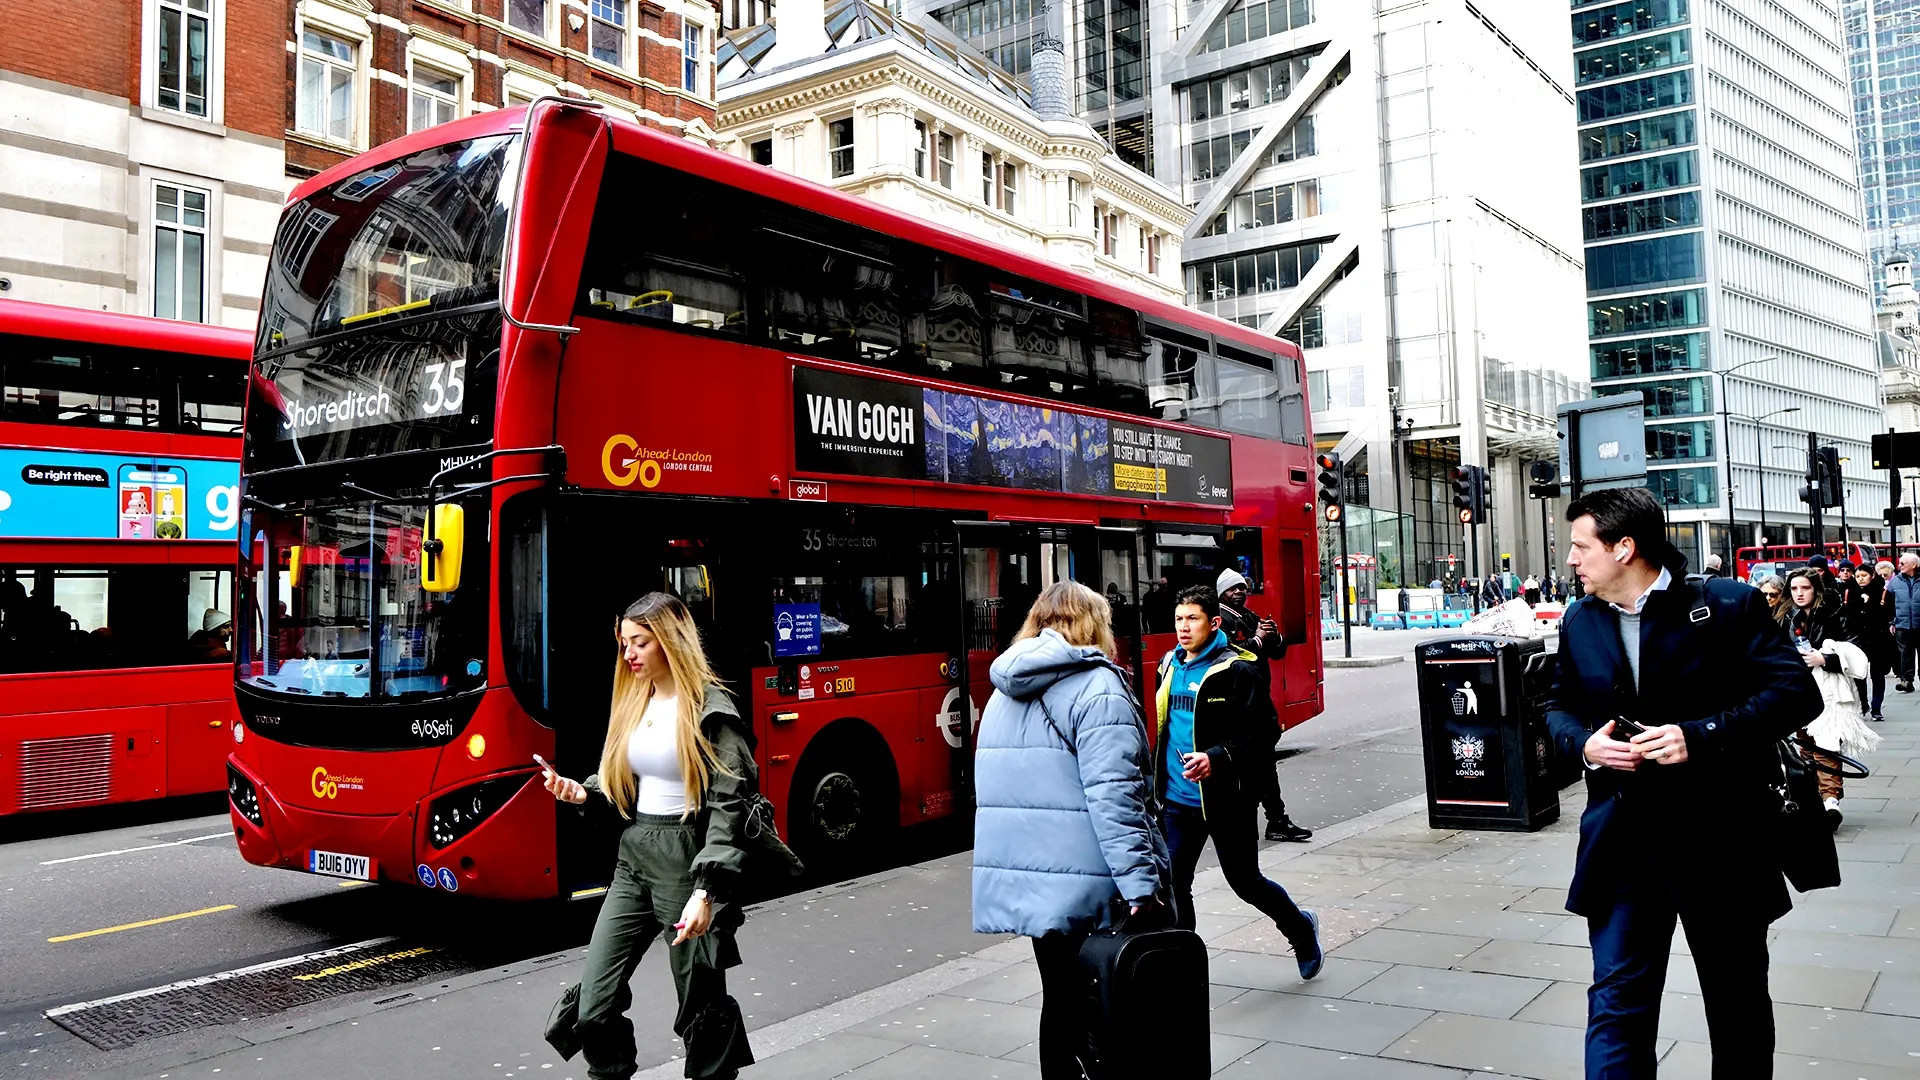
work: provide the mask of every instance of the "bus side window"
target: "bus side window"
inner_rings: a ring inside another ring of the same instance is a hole
[[[1246,527],[1228,527],[1225,533],[1226,566],[1236,570],[1248,580],[1251,594],[1265,593],[1264,562],[1262,551],[1262,529]]]

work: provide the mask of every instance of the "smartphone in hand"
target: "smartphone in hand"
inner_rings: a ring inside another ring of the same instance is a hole
[[[555,772],[554,768],[540,755],[536,753],[532,755],[532,760],[541,767],[546,776],[551,777]]]
[[[1615,741],[1626,742],[1645,731],[1644,727],[1631,720],[1622,716],[1614,718],[1611,736]]]

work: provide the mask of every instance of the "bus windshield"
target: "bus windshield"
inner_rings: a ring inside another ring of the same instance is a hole
[[[517,136],[501,135],[438,146],[356,174],[286,208],[277,232],[256,350],[264,357],[314,339],[393,317],[496,300]]]
[[[485,574],[472,577],[452,594],[427,593],[422,589],[420,560],[424,507],[375,503],[277,516],[261,510],[253,515],[254,543],[242,583],[245,624],[240,643],[239,678],[246,686],[278,693],[320,697],[389,699],[454,693],[480,685],[485,647]]]
[[[491,414],[500,336],[498,291],[516,136],[494,136],[439,146],[354,175],[286,208],[276,237],[249,395],[246,465],[252,471],[486,442],[492,436]]]

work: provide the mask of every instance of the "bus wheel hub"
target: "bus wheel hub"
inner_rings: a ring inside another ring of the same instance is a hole
[[[841,772],[833,772],[822,778],[813,793],[813,815],[816,825],[827,838],[836,841],[845,841],[857,831],[862,809],[859,789],[851,777]]]

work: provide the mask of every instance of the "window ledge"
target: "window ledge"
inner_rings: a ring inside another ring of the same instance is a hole
[[[288,142],[301,144],[324,150],[351,155],[361,152],[358,147],[350,143],[334,140],[330,138],[292,129],[287,129],[285,137]]]
[[[229,134],[227,126],[189,116],[180,112],[142,105],[138,114],[141,119],[164,124],[217,137],[224,138]]]

